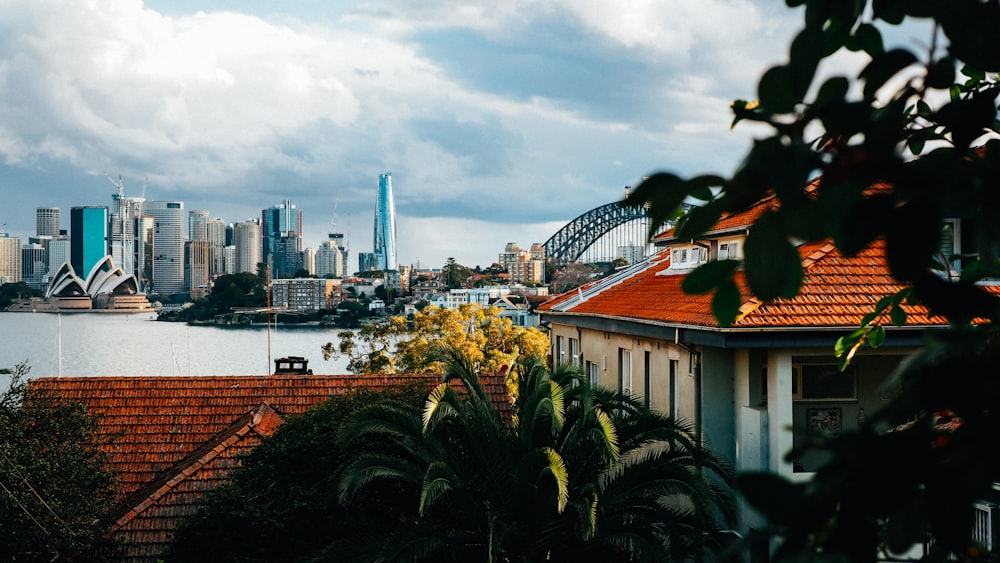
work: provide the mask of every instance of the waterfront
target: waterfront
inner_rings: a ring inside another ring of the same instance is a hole
[[[273,372],[273,362],[268,359],[268,333],[266,327],[237,327],[191,326],[181,323],[156,322],[154,313],[124,314],[84,313],[3,313],[0,317],[0,368],[12,368],[16,363],[26,360],[31,367],[30,377],[60,376],[59,348],[62,350],[62,376],[139,375],[263,375]],[[346,360],[323,361],[320,347],[327,342],[334,342],[340,329],[314,326],[301,327],[284,325],[270,329],[271,358],[293,355],[307,357],[315,374],[346,374]]]

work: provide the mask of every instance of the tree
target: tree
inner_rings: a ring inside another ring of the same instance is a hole
[[[1000,299],[978,282],[1000,275],[996,249],[1000,246],[1000,146],[996,99],[1000,90],[995,74],[1000,68],[1000,4],[996,0],[939,2],[788,0],[789,6],[804,6],[804,25],[791,44],[788,62],[765,71],[757,86],[757,101],[735,100],[733,123],[755,121],[773,129],[773,135],[755,141],[733,176],[704,175],[685,179],[667,172],[651,175],[625,204],[650,206],[651,233],[677,217],[675,236],[696,239],[726,213],[739,211],[773,191],[781,206],[760,216],[745,240],[744,259],[709,262],[686,277],[686,290],[713,294],[713,309],[722,325],[733,323],[742,300],[732,276],[741,267],[754,296],[764,301],[796,296],[803,276],[800,257],[792,241],[832,240],[840,252],[850,256],[881,240],[891,274],[907,288],[883,299],[855,332],[835,345],[844,365],[862,345],[878,346],[885,338],[885,325],[907,322],[901,303],[920,303],[949,322],[948,330],[929,338],[924,348],[905,363],[890,384],[898,391],[880,412],[866,419],[862,430],[809,445],[827,452],[831,460],[808,485],[793,484],[770,475],[743,475],[741,490],[766,515],[783,542],[778,556],[841,555],[853,560],[874,560],[881,547],[900,552],[931,534],[934,558],[969,557],[976,548],[970,545],[971,504],[1000,480],[1000,464],[993,452],[1000,429],[1000,391],[994,372],[1000,356]],[[925,52],[885,48],[879,27],[919,18],[934,23]],[[960,218],[978,247],[976,256],[940,256],[939,243],[945,218]],[[866,55],[868,62],[855,81],[842,75],[818,80],[820,63],[843,49]],[[915,415],[916,421],[897,432],[883,432]],[[964,262],[961,275],[952,275],[949,265],[958,258]],[[682,203],[701,202],[682,216]]]
[[[418,312],[410,320],[401,316],[394,316],[380,322],[366,324],[358,332],[344,331],[338,334],[339,344],[328,343],[322,347],[324,359],[343,355],[349,359],[348,368],[357,373],[440,373],[444,366],[433,358],[432,350],[440,343],[445,342],[459,349],[469,357],[475,368],[484,372],[497,372],[518,358],[545,354],[548,349],[548,338],[535,327],[515,327],[510,319],[501,316],[499,308],[468,304],[456,309],[428,307]]]
[[[104,536],[110,525],[104,518],[115,499],[114,476],[107,467],[107,456],[99,447],[101,443],[97,430],[97,422],[79,403],[72,403],[30,387],[24,379],[29,370],[27,363],[20,363],[12,370],[0,370],[11,375],[11,386],[0,397],[0,558],[7,560],[48,562],[58,559],[78,558],[100,560],[95,549],[105,543]]]
[[[361,387],[331,399],[299,416],[289,418],[272,437],[250,452],[224,485],[209,493],[207,504],[196,515],[178,525],[167,561],[272,562],[322,560],[356,561],[354,557],[333,558],[332,553],[340,553],[348,539],[367,535],[370,530],[397,526],[402,518],[415,517],[416,498],[395,488],[373,489],[370,495],[359,497],[355,507],[338,502],[339,479],[350,452],[335,438],[344,421],[363,408],[389,400],[416,408],[422,405],[428,388],[422,385],[406,385],[377,391]]]
[[[466,391],[461,395],[446,381],[432,391],[423,410],[383,403],[365,410],[344,426],[341,436],[349,444],[379,444],[373,452],[361,447],[346,448],[357,453],[342,475],[341,500],[349,502],[375,484],[396,483],[415,497],[418,518],[404,525],[359,539],[370,561],[648,561],[681,560],[720,545],[718,529],[733,513],[723,485],[730,474],[711,453],[702,448],[682,424],[652,412],[624,395],[589,386],[577,369],[563,366],[553,373],[537,358],[529,359],[508,372],[514,416],[509,421],[496,409],[475,373],[471,362],[452,346],[439,347],[448,380],[457,380]]]
[[[42,292],[30,288],[26,283],[22,281],[23,282],[7,283],[0,284],[0,310],[4,310],[10,306],[15,302],[32,297],[39,297],[44,296]]]
[[[453,289],[463,287],[468,279],[472,274],[472,270],[466,266],[457,263],[454,257],[449,257],[442,269],[442,276],[444,281],[448,288]]]

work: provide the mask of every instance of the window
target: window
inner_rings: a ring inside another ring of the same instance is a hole
[[[556,336],[555,363],[557,365],[562,365],[565,361],[564,340],[564,336]]]
[[[586,369],[588,376],[590,385],[593,387],[599,386],[600,382],[600,368],[598,364],[587,361],[586,364]]]
[[[580,360],[580,340],[575,338],[568,338],[570,362],[577,366],[581,365]]]
[[[718,254],[717,258],[720,260],[732,259],[734,260],[742,258],[740,251],[740,242],[734,241],[730,242],[720,243],[718,249]]]
[[[632,381],[631,358],[631,350],[619,348],[619,391],[628,396],[632,393]]]
[[[682,247],[671,250],[671,268],[692,268],[706,261],[707,259],[707,252],[705,248],[697,246],[691,247]]]
[[[830,401],[857,400],[857,375],[855,366],[850,366],[846,372],[840,372],[836,364],[800,364],[793,367],[792,392],[793,400],[804,401]]]

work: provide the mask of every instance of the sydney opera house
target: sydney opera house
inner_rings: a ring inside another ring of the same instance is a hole
[[[127,274],[119,267],[115,266],[112,257],[108,254],[91,269],[86,278],[80,278],[67,260],[55,273],[48,287],[43,301],[23,304],[21,308],[42,311],[71,311],[94,310],[127,312],[147,310],[151,307],[147,296],[139,292],[137,280],[134,275]]]

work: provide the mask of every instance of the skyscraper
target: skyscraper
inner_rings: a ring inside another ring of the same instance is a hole
[[[112,196],[113,203],[111,210],[109,237],[109,251],[116,266],[121,267],[124,272],[135,276],[137,281],[141,280],[141,266],[144,260],[144,248],[141,242],[140,228],[144,198],[125,196],[120,183],[119,188]]]
[[[374,243],[375,269],[386,270],[397,270],[395,210],[391,184],[391,173],[379,174],[379,181],[374,226]]]
[[[226,272],[225,265],[224,249],[227,245],[226,239],[227,229],[227,224],[220,218],[212,218],[206,224],[206,235],[209,243],[210,263],[210,275],[213,279]]]
[[[302,248],[301,242],[302,212],[292,203],[288,200],[284,200],[281,204],[262,210],[260,226],[261,230],[263,254],[263,261],[271,265],[272,270],[280,266],[275,261],[274,255],[279,243],[279,239],[293,237],[300,237],[293,241],[284,241],[280,242],[282,252],[287,251],[289,242],[294,242],[296,252],[300,252]]]
[[[17,237],[11,237],[5,232],[0,234],[0,285],[7,283],[14,283],[22,281],[22,250],[21,239]]]
[[[190,210],[188,213],[188,240],[207,240],[207,224],[209,220],[209,212],[204,210]]]
[[[45,236],[58,237],[60,234],[60,209],[56,207],[40,207],[36,209],[36,234],[39,236]]]
[[[184,203],[175,201],[151,201],[145,203],[144,214],[153,218],[153,242],[152,281],[153,291],[160,294],[168,294],[184,292]]]
[[[85,206],[71,208],[70,249],[70,262],[77,275],[85,279],[89,274],[91,269],[108,254],[109,246],[109,220],[107,207]]]
[[[256,273],[257,264],[261,262],[261,226],[253,221],[245,221],[234,224],[235,263],[235,273],[245,272]]]
[[[327,240],[322,242],[316,252],[315,275],[319,277],[330,277],[341,278],[346,275],[347,253],[344,243],[344,235],[340,233],[330,233]]]

